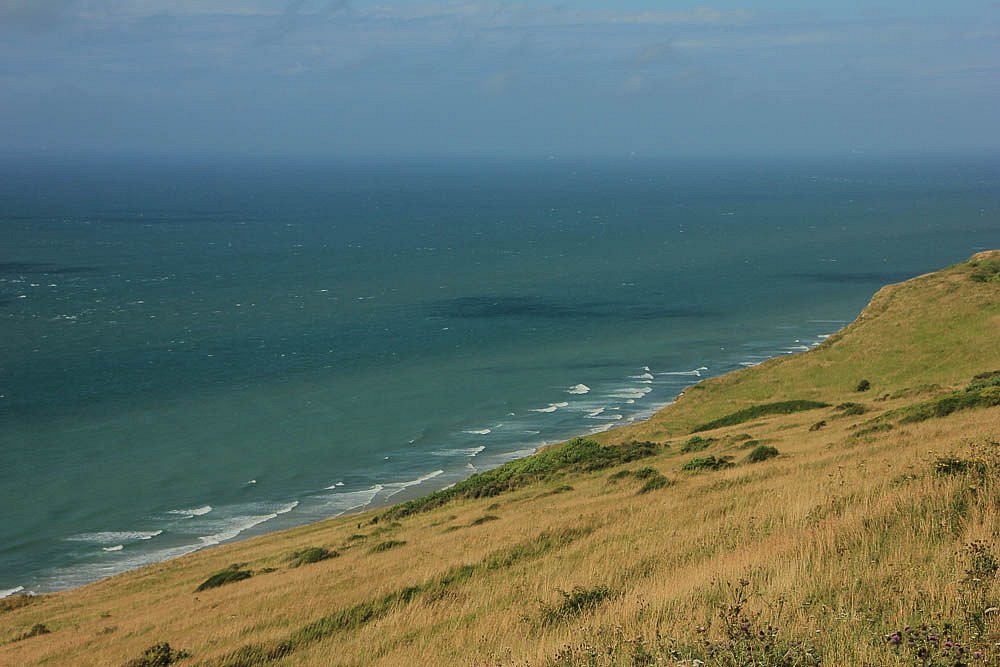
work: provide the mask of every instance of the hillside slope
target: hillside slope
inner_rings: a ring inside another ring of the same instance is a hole
[[[651,665],[655,664],[760,665],[952,665],[960,643],[973,664],[997,664],[1000,635],[1000,521],[1000,350],[1000,251],[881,290],[855,322],[812,351],[702,382],[646,422],[553,448],[397,508],[341,518],[212,549],[56,595],[0,600],[0,665],[228,665]],[[203,587],[213,573],[222,585]]]

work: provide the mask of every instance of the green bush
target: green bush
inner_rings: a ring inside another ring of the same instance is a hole
[[[182,650],[173,650],[169,643],[164,642],[156,644],[145,649],[142,655],[125,663],[123,667],[168,667],[178,661],[190,656],[189,652]]]
[[[483,516],[479,517],[472,521],[469,525],[472,526],[478,526],[490,522],[495,521],[500,519],[499,516],[487,514]]]
[[[827,422],[824,420],[820,420],[810,426],[808,430],[811,432],[815,432],[821,430],[827,426]]]
[[[339,552],[321,547],[309,547],[293,553],[290,558],[291,567],[297,567],[318,562],[339,556]]]
[[[835,408],[843,414],[841,415],[848,416],[861,415],[866,413],[867,411],[866,407],[862,404],[851,402],[847,402],[839,405]]]
[[[396,540],[388,540],[380,543],[371,548],[370,553],[380,553],[405,545],[406,541]]]
[[[747,455],[746,460],[749,463],[759,463],[778,456],[779,452],[775,447],[766,445],[759,445]]]
[[[240,570],[240,564],[233,564],[226,568],[212,575],[198,586],[194,591],[199,592],[250,578],[252,576],[252,572],[248,570]]]
[[[649,477],[638,491],[637,494],[644,494],[670,486],[673,482],[661,474],[657,473],[655,476]]]
[[[864,392],[868,391],[871,387],[869,380],[865,379],[861,379],[855,387],[855,392]]]
[[[24,593],[20,593],[4,598],[0,598],[0,613],[3,613],[15,610],[33,603],[39,600],[42,596],[35,595]]]
[[[711,471],[726,469],[734,466],[729,456],[720,457],[710,456],[705,457],[697,457],[689,461],[682,466],[682,470],[690,472]]]
[[[11,641],[16,642],[34,637],[52,633],[44,624],[39,624],[34,625],[27,631],[13,638]]]
[[[991,259],[987,260],[974,260],[969,262],[969,266],[974,270],[970,274],[970,279],[976,282],[990,283],[995,282],[1000,282],[1000,261]]]
[[[700,436],[693,436],[684,443],[680,449],[681,453],[692,453],[704,450],[717,441],[717,438],[704,438]]]
[[[738,424],[769,415],[788,414],[820,408],[829,407],[829,404],[808,400],[791,400],[785,401],[755,405],[706,423],[691,430],[695,433]]]
[[[635,478],[643,480],[655,477],[660,474],[658,470],[652,467],[647,466],[636,470],[633,474]]]

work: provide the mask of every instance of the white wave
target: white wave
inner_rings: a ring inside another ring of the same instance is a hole
[[[581,383],[574,386],[568,389],[566,393],[578,395],[588,394],[592,390],[586,385]]]
[[[595,409],[587,411],[587,418],[595,418],[603,413],[607,409],[604,407],[600,407]]]
[[[162,534],[162,530],[154,531],[111,531],[92,533],[85,533],[72,536],[65,538],[69,541],[90,542],[88,543],[116,545],[120,543],[125,543],[150,540]]]
[[[482,429],[475,429],[462,431],[467,434],[478,435],[487,435],[492,433],[492,429],[488,428]]]
[[[363,508],[370,504],[374,499],[385,487],[380,484],[376,484],[369,488],[357,491],[341,492],[313,497],[320,501],[319,511],[325,516],[339,516],[352,510]]]
[[[752,367],[758,365],[763,362],[757,361],[746,361],[744,362],[740,362],[739,365],[741,366],[748,367]]]
[[[536,435],[540,434],[540,431],[536,430],[527,430],[523,432],[528,435]]]
[[[444,474],[444,470],[437,470],[410,481],[386,484],[385,487],[393,490],[385,497],[391,497],[399,493],[407,488],[421,484],[429,480]]]
[[[558,406],[551,404],[545,408],[533,409],[530,411],[541,413],[552,413],[558,410]]]
[[[213,507],[209,505],[198,507],[196,508],[171,510],[166,513],[168,514],[181,516],[184,518],[192,518],[196,516],[202,516],[212,511]],[[256,483],[255,479],[248,483]]]
[[[299,501],[294,501],[278,508],[274,511],[264,515],[241,515],[224,522],[224,528],[215,534],[199,537],[198,539],[202,546],[212,546],[227,541],[236,537],[247,530],[291,511],[298,506]]]
[[[106,552],[115,552],[124,550],[124,545],[119,544],[111,547],[102,547],[102,550]]]
[[[593,417],[593,419],[615,421],[620,420],[624,417],[620,414],[616,413],[608,413]]]
[[[643,374],[634,376],[630,376],[632,379],[645,380],[653,380],[654,376],[648,372],[644,372]]]
[[[627,399],[641,399],[647,394],[652,391],[651,387],[627,387],[614,391],[609,397]]]
[[[707,371],[709,369],[703,366],[689,371],[677,371],[661,372],[656,375],[667,375],[688,376],[692,376],[701,377],[703,371]]]
[[[630,405],[635,403],[635,399],[629,399],[625,401],[625,404],[630,404]]]
[[[0,590],[0,599],[2,599],[21,592],[25,590],[23,586],[18,586],[12,589]]]
[[[486,449],[484,445],[471,448],[459,448],[433,451],[429,454],[436,456],[443,456],[447,457],[452,456],[461,456],[474,457]]]
[[[255,479],[251,479],[245,484],[249,485],[253,485],[257,484],[257,480]]]
[[[649,366],[643,366],[643,370],[648,373],[652,371],[651,370]]]

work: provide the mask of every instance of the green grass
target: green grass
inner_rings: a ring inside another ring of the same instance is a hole
[[[898,419],[901,424],[921,422],[928,419],[944,417],[961,410],[1000,406],[1000,375],[985,373],[979,375],[963,390],[955,391],[939,397],[917,403],[895,411],[885,416]]]
[[[738,411],[695,427],[692,431],[696,433],[747,422],[762,417],[772,415],[783,415],[821,408],[830,407],[827,403],[809,400],[790,400],[756,405]]]
[[[228,567],[210,576],[197,587],[194,591],[199,592],[244,580],[252,577],[252,572],[248,570],[242,570],[240,564],[233,564]]]
[[[717,441],[717,439],[711,437],[691,436],[681,447],[679,452],[686,453],[692,453],[704,450]]]
[[[446,489],[398,505],[381,514],[381,518],[400,518],[432,509],[458,499],[491,497],[529,485],[570,473],[593,472],[655,455],[663,449],[659,444],[648,442],[635,442],[613,446],[603,446],[589,439],[577,438],[561,445],[550,447],[531,456],[508,463],[495,469],[477,474]]]

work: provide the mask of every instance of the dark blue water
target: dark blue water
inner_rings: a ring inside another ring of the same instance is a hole
[[[60,589],[240,536],[300,523],[438,488],[550,442],[643,418],[694,380],[809,347],[853,318],[879,286],[963,260],[978,249],[1000,246],[1000,162],[968,159],[749,164],[468,163],[346,166],[81,164],[56,168],[10,164],[0,169],[0,474],[0,591]]]

